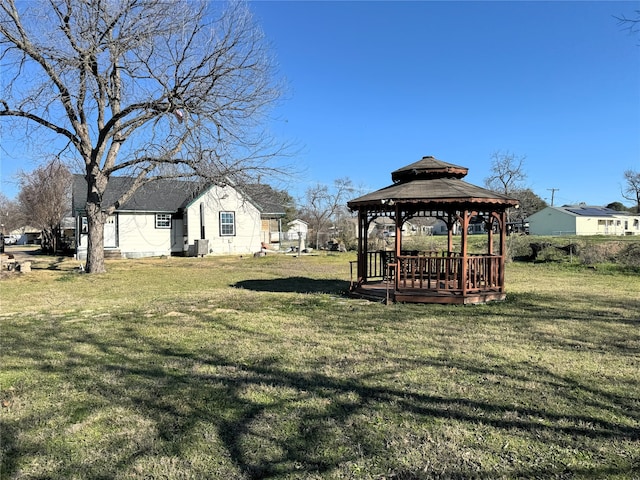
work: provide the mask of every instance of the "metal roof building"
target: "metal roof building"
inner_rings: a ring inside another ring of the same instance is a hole
[[[603,207],[580,204],[556,207],[549,206],[527,218],[530,234],[535,235],[553,236],[558,235],[640,235],[640,216]]]

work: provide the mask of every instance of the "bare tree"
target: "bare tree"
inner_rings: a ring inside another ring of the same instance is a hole
[[[629,169],[624,171],[624,178],[626,183],[623,189],[622,195],[625,199],[635,202],[635,207],[636,213],[640,213],[640,172]]]
[[[304,203],[301,207],[300,215],[304,220],[308,222],[311,229],[316,235],[315,246],[319,249],[319,237],[321,232],[327,231],[329,227],[334,226],[340,214],[346,212],[346,203],[349,197],[355,191],[352,181],[348,178],[335,179],[332,187],[318,184],[306,190]]]
[[[263,35],[254,22],[246,5],[240,2],[222,2],[163,0],[34,0],[27,2],[4,0],[0,3],[0,64],[5,80],[0,99],[0,118],[8,119],[16,138],[33,141],[32,131],[42,132],[38,139],[51,145],[54,155],[78,160],[88,185],[86,209],[89,236],[86,270],[92,273],[104,272],[104,222],[144,184],[161,178],[202,178],[209,182],[242,182],[259,174],[265,177],[287,170],[274,162],[286,147],[275,142],[264,127],[264,120],[281,93]],[[131,188],[112,204],[103,204],[103,197],[112,175],[134,177]]]
[[[55,159],[44,166],[38,167],[32,172],[19,174],[21,189],[18,196],[18,201],[23,218],[26,223],[41,230],[43,235],[42,248],[44,252],[55,253],[58,249],[58,241],[60,237],[60,226],[65,215],[69,213],[71,204],[70,200],[71,174],[65,165],[59,159]]]
[[[509,196],[515,190],[522,189],[527,175],[524,170],[524,163],[526,156],[518,156],[509,152],[495,151],[491,156],[491,175],[485,178],[485,184],[489,189]]]
[[[0,192],[0,233],[7,235],[12,231],[22,226],[24,226],[21,219],[18,203],[9,199],[6,195]]]
[[[618,21],[618,25],[629,32],[629,34],[635,35],[640,33],[640,10],[634,10],[633,16],[629,17],[624,14],[615,17]]]
[[[515,191],[525,191],[524,182],[527,176],[524,170],[525,155],[519,156],[508,151],[505,152],[497,151],[491,154],[491,175],[485,178],[485,186],[489,189],[512,197]],[[514,209],[507,209],[507,221],[512,222],[514,215]]]

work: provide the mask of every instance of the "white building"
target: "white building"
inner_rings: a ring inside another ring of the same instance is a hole
[[[531,235],[640,235],[640,216],[614,210],[603,207],[581,205],[574,206],[548,207],[528,217],[529,231]]]
[[[291,241],[292,240],[297,240],[301,237],[306,239],[308,231],[308,223],[300,219],[294,219],[287,224],[288,229],[286,233],[286,239]]]
[[[195,183],[176,180],[160,180],[143,186],[109,217],[105,225],[104,246],[106,255],[129,258],[169,255],[211,255],[250,254],[260,251],[262,242],[270,236],[270,232],[262,232],[263,228],[270,228],[270,218],[275,215],[284,216],[284,212],[264,213],[260,205],[238,188],[228,185],[213,185],[203,186]],[[76,253],[80,259],[86,258],[87,240],[87,220],[84,212],[87,188],[84,176],[74,176],[73,195],[73,210],[76,221]],[[131,179],[126,177],[112,177],[105,195],[105,204],[111,204],[130,183]]]

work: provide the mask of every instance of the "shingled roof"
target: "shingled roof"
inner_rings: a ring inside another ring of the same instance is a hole
[[[467,168],[438,160],[431,156],[427,156],[418,161],[392,172],[393,184],[355,199],[348,202],[348,207],[355,210],[359,207],[393,203],[409,204],[413,203],[428,204],[461,203],[484,204],[514,206],[518,204],[517,200],[509,197],[466,182],[462,179],[468,172]]]
[[[286,216],[283,194],[273,189],[270,185],[259,183],[257,184],[249,184],[245,185],[240,189],[260,208],[262,215],[279,216]]]
[[[467,175],[468,171],[467,167],[462,167],[435,159],[433,156],[425,156],[420,160],[409,165],[392,172],[392,181],[395,183],[420,179],[451,178],[462,178]]]
[[[203,183],[190,181],[171,179],[161,179],[146,184],[139,188],[130,199],[117,209],[122,212],[127,211],[167,213],[176,212],[180,209],[185,207],[205,188]],[[248,185],[241,189],[253,204],[260,210],[262,214],[275,216],[284,215],[284,206],[278,204],[278,198],[269,196],[275,192],[267,185]],[[106,206],[112,204],[133,184],[133,177],[110,177],[103,201]],[[72,202],[74,211],[84,210],[86,202],[87,184],[83,175],[74,175],[72,188],[73,196]]]
[[[199,183],[169,179],[161,179],[144,185],[138,189],[130,199],[118,208],[119,211],[174,212],[186,205],[198,188]],[[112,204],[133,184],[133,177],[120,177],[114,176],[109,179],[108,186],[103,198],[103,204],[108,205]],[[86,179],[81,175],[73,175],[73,211],[84,210],[87,198],[87,186]]]

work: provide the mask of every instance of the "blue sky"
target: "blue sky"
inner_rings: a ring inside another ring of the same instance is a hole
[[[493,151],[508,151],[519,156],[524,155],[528,186],[550,202],[551,188],[556,188],[554,204],[585,202],[597,206],[624,199],[620,195],[624,169],[640,169],[640,35],[632,36],[618,25],[614,16],[632,16],[640,2],[283,2],[259,1],[251,3],[255,15],[273,46],[281,74],[288,78],[288,100],[276,111],[282,122],[273,124],[278,133],[298,142],[302,152],[295,158],[307,170],[295,193],[317,182],[331,184],[335,178],[348,177],[368,192],[391,184],[390,172],[428,155],[469,168],[468,181],[481,185],[488,175]]]
[[[428,155],[469,168],[468,181],[481,185],[489,173],[491,153],[500,151],[526,157],[527,185],[548,202],[555,187],[555,205],[583,202],[597,206],[620,200],[624,169],[640,170],[640,35],[632,36],[618,25],[614,16],[632,16],[640,7],[640,2],[454,2],[353,2],[257,1],[249,3],[269,42],[287,86],[286,96],[275,112],[271,129],[285,141],[293,141],[300,152],[292,159],[303,172],[287,187],[295,197],[301,197],[305,189],[317,183],[330,184],[337,178],[348,177],[366,192],[391,184],[390,172]],[[35,165],[26,158],[18,166],[16,158],[3,156],[0,166],[3,192],[11,198],[16,194],[12,176],[17,168],[28,170]]]

